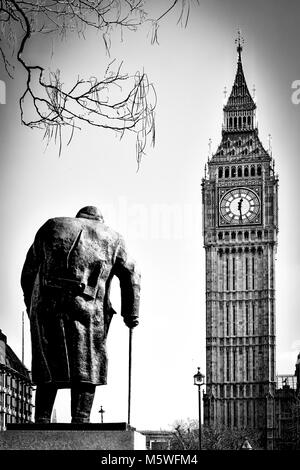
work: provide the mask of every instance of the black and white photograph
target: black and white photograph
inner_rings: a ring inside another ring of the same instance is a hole
[[[0,454],[4,451],[96,451],[99,464],[200,464],[204,452],[229,451],[233,460],[238,450],[267,451],[300,451],[300,299],[298,294],[300,263],[299,183],[300,173],[300,3],[296,0],[0,0],[0,219]]]

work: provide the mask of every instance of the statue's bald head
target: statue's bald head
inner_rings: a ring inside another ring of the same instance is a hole
[[[104,220],[102,214],[98,208],[94,206],[86,206],[79,210],[79,211],[76,215],[77,218],[85,218],[97,220],[104,222]]]

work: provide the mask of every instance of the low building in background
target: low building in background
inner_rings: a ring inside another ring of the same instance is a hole
[[[300,449],[300,401],[298,377],[297,375],[286,374],[277,376],[275,396],[275,449],[280,450],[293,450]]]
[[[33,387],[29,371],[27,369],[7,343],[7,338],[0,329],[0,430],[5,430],[7,423],[28,423],[32,422],[32,413],[33,405],[32,401]]]
[[[156,431],[146,430],[144,431],[138,431],[142,434],[146,436],[146,446],[147,450],[169,450],[171,446],[171,442],[173,435],[173,433],[169,431],[163,431],[165,430]]]

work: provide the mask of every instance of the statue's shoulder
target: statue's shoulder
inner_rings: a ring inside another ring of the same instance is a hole
[[[51,234],[56,235],[62,234],[66,232],[75,232],[79,230],[82,225],[80,219],[72,217],[56,217],[47,220],[42,226],[39,230],[38,235],[42,237],[47,236]]]
[[[102,222],[95,220],[87,220],[86,227],[91,234],[91,236],[94,236],[93,232],[95,232],[95,235],[100,239],[105,239],[109,240],[112,244],[118,244],[119,240],[122,238],[120,234],[111,227]]]
[[[55,217],[47,220],[43,226],[45,228],[49,228],[63,226],[76,226],[80,225],[80,219],[73,217]]]
[[[119,244],[123,244],[123,237],[115,230],[101,221],[92,219],[71,217],[57,217],[48,219],[39,231],[41,238],[64,238],[65,236],[69,237],[77,234],[81,230],[85,230],[86,236],[93,240],[105,241],[112,245],[118,246]]]

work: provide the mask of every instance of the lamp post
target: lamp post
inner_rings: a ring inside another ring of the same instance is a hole
[[[99,412],[101,415],[101,423],[103,423],[103,414],[105,413],[105,409],[104,411],[102,405],[101,404]]]
[[[198,371],[197,372],[194,376],[194,386],[195,384],[198,388],[198,392],[199,410],[199,450],[201,450],[201,386],[204,385],[204,380],[205,376],[200,372],[200,367],[198,367]]]

